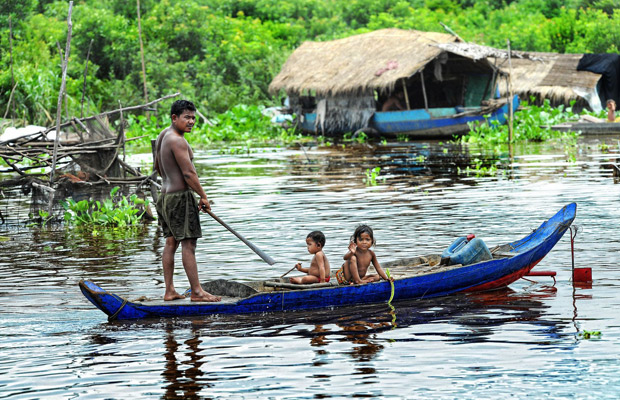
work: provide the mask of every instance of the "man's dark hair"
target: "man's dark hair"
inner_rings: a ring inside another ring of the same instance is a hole
[[[321,246],[322,249],[325,245],[326,241],[325,235],[320,231],[311,231],[306,237],[312,239],[315,243]]]
[[[171,116],[174,115],[180,116],[184,111],[191,111],[195,112],[196,111],[196,107],[195,106],[192,102],[185,100],[177,100],[172,104],[171,109]]]

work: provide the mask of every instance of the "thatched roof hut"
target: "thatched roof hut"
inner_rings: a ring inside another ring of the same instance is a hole
[[[495,90],[495,81],[500,71],[487,58],[476,60],[441,49],[437,45],[454,43],[460,40],[456,36],[441,33],[394,29],[385,29],[326,42],[306,42],[293,52],[269,87],[271,93],[283,91],[289,96],[292,110],[297,115],[303,117],[307,113],[316,114],[315,130],[326,132],[347,132],[367,127],[371,117],[378,111],[385,111],[390,98],[401,96],[407,107],[398,109],[404,110],[445,108],[457,113],[455,107],[480,107],[482,103],[490,99]]]
[[[510,73],[513,87],[516,94],[525,99],[535,98],[537,102],[541,102],[545,99],[549,99],[551,104],[555,106],[562,104],[567,105],[574,100],[577,109],[589,108],[597,111],[601,109],[601,103],[596,89],[602,75],[587,71],[578,71],[577,66],[584,54],[578,54],[533,53],[540,60],[530,59],[512,59],[512,70],[511,74],[507,64],[502,65],[502,69]],[[500,92],[506,93],[506,86],[500,86]]]
[[[523,99],[528,101],[533,97],[538,104],[547,99],[555,106],[562,104],[569,105],[574,99],[576,110],[587,108],[597,111],[601,109],[601,101],[598,94],[598,89],[602,74],[578,69],[579,64],[585,54],[569,54],[511,51],[511,59],[509,64],[508,51],[469,43],[452,43],[437,45],[441,49],[475,59],[489,58],[494,61],[497,65],[506,75],[510,75],[513,92]],[[499,84],[500,96],[508,96],[508,84]]]
[[[441,33],[394,29],[383,29],[377,31],[326,42],[305,42],[293,52],[269,87],[270,92],[275,93],[282,90],[289,94],[301,95],[305,92],[313,91],[317,96],[347,96],[375,91],[384,92],[392,91],[396,82],[402,78],[409,78],[424,68],[430,62],[443,52],[433,44],[456,42],[457,38],[451,35]]]

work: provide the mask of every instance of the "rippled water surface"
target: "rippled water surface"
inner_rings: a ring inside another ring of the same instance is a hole
[[[581,228],[575,240],[574,266],[593,268],[593,284],[574,286],[571,280],[571,242],[568,233],[535,269],[557,271],[557,284],[549,276],[519,281],[500,291],[397,303],[393,313],[385,304],[310,312],[113,322],[83,298],[76,283],[85,277],[127,298],[163,296],[161,257],[164,242],[155,223],[133,231],[87,231],[26,227],[30,198],[19,191],[4,190],[0,199],[0,318],[0,398],[22,399],[45,398],[182,398],[287,399],[360,397],[413,398],[617,398],[620,391],[620,238],[620,189],[610,163],[618,163],[618,144],[605,148],[617,139],[580,139],[577,150],[562,146],[528,145],[498,156],[439,142],[392,143],[378,146],[269,148],[246,154],[197,152],[195,162],[216,214],[279,262],[271,267],[207,215],[201,217],[204,236],[197,244],[200,278],[261,279],[282,275],[297,262],[309,263],[304,236],[317,228],[327,235],[326,253],[336,268],[358,223],[367,223],[374,228],[379,261],[443,251],[456,237],[473,232],[491,246],[523,237],[569,202],[578,203],[576,223]],[[178,256],[175,280],[180,290],[187,285]],[[499,168],[491,176],[465,172],[477,164],[483,169]],[[584,339],[584,331],[600,331],[602,335]],[[372,168],[381,167],[373,181]]]

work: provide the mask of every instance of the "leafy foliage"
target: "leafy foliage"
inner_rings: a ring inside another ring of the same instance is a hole
[[[63,204],[65,211],[64,218],[67,223],[78,225],[96,225],[118,227],[124,227],[138,224],[141,220],[142,214],[136,205],[141,204],[148,204],[148,200],[139,199],[136,194],[131,195],[128,200],[124,195],[115,201],[114,197],[119,188],[115,186],[110,193],[110,198],[101,201],[83,200],[76,202],[72,198],[68,198]]]
[[[615,53],[620,51],[620,13],[614,12],[620,5],[617,0],[489,0],[485,1],[457,0],[352,0],[345,2],[317,0],[187,0],[181,5],[170,0],[142,0],[140,12],[145,55],[147,85],[150,99],[178,92],[195,102],[204,115],[222,122],[214,127],[200,127],[206,142],[269,135],[278,137],[283,132],[270,132],[258,118],[253,125],[242,115],[256,112],[256,108],[275,103],[267,87],[290,53],[305,40],[328,40],[377,29],[391,27],[443,32],[440,22],[445,23],[467,41],[504,48],[509,38],[513,49],[532,51]],[[80,115],[84,71],[88,65],[85,106],[87,115],[116,108],[120,100],[123,105],[134,105],[143,102],[142,73],[135,3],[119,0],[83,0],[74,4],[72,46],[67,75],[68,109],[62,115]],[[54,119],[60,79],[60,64],[59,44],[63,51],[66,40],[67,1],[58,0],[7,0],[0,5],[0,104],[7,104],[15,83],[14,101],[15,115],[24,124],[47,125]],[[136,130],[146,130],[151,137],[167,123],[169,102],[162,102],[155,117],[135,115]],[[13,25],[12,53],[9,52],[8,17]],[[92,48],[87,66],[85,58],[92,40]]]
[[[368,186],[377,186],[378,184],[378,180],[380,179],[385,182],[385,177],[380,178],[380,174],[381,168],[379,167],[375,167],[371,169],[367,168],[365,172],[366,177],[364,179],[365,184]]]
[[[566,133],[552,130],[551,126],[564,122],[576,120],[578,117],[572,111],[570,107],[566,108],[561,105],[557,108],[551,107],[549,101],[545,100],[542,106],[531,105],[526,102],[522,102],[522,107],[520,111],[515,112],[513,126],[513,142],[534,141],[542,141],[566,135]],[[495,121],[480,123],[470,123],[470,133],[460,138],[461,142],[494,144],[499,143],[508,143],[509,139],[509,128],[508,124],[500,125]],[[577,135],[573,131],[572,135]]]
[[[276,141],[288,142],[298,139],[299,135],[292,129],[285,129],[271,123],[270,118],[262,114],[263,106],[249,105],[234,105],[231,109],[209,118],[208,122],[198,118],[191,133],[187,134],[187,140],[194,145],[208,146],[219,142],[244,143],[248,145],[258,144]],[[150,140],[158,135],[161,130],[170,125],[170,116],[159,117],[152,115],[148,117],[141,115],[136,117],[132,116],[128,117],[129,127],[126,133],[129,138],[145,136],[141,139],[129,142],[132,146],[150,149]]]

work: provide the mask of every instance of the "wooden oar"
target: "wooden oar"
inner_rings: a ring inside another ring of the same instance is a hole
[[[281,276],[280,278],[282,278],[291,272],[296,269],[297,265],[296,265],[288,271],[282,275]]]
[[[205,210],[210,216],[227,229],[236,236],[258,255],[266,262],[270,265],[272,265],[276,262],[270,256],[266,254],[256,246],[242,236],[242,235],[238,233],[227,224],[218,217],[210,210]]]

